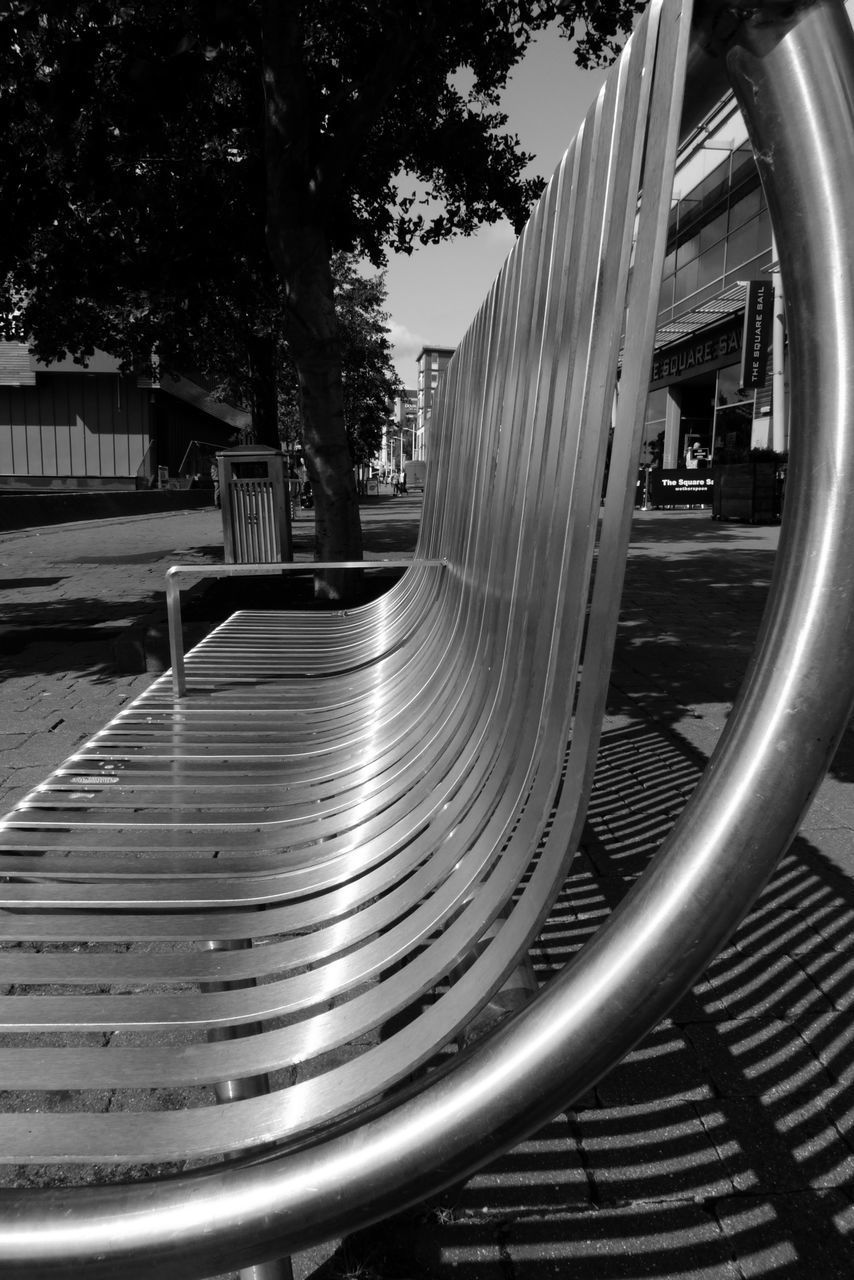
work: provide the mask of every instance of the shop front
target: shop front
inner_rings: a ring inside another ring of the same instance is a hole
[[[770,339],[770,285],[754,281],[746,291],[748,305],[715,323],[658,349],[654,355],[641,462],[649,469],[646,490],[650,506],[705,506],[711,504],[714,479],[714,515],[766,520],[775,506],[776,464],[772,452],[771,384],[767,374]],[[764,469],[769,469],[770,488],[767,494]],[[752,298],[760,298],[758,310]]]
[[[659,349],[654,356],[647,409],[642,461],[654,467],[701,469],[713,464],[745,461],[754,445],[757,397],[753,389],[741,389],[744,316],[741,310],[712,327]]]
[[[714,324],[695,327],[680,340],[661,346],[654,354],[646,416],[642,463],[667,469],[740,464],[748,462],[752,451],[771,449],[773,441],[771,359],[773,291],[771,279],[755,279],[683,317],[683,325],[729,304],[728,312]]]

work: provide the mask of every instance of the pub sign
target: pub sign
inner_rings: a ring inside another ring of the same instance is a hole
[[[743,317],[739,314],[716,328],[694,335],[685,340],[660,349],[654,353],[651,373],[650,390],[703,374],[738,362],[744,330]]]
[[[767,280],[753,280],[748,282],[744,319],[744,334],[742,348],[740,386],[752,389],[764,386],[767,376],[768,350],[771,334],[771,326],[773,307],[773,284]]]
[[[681,506],[702,506],[711,505],[714,486],[714,476],[711,470],[681,469],[652,469],[649,474],[648,502],[654,507]]]

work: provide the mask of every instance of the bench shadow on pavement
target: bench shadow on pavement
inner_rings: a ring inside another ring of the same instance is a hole
[[[77,674],[105,682],[117,675],[160,672],[170,665],[164,585],[141,590],[138,598],[117,602],[86,596],[58,597],[52,589],[69,576],[10,580],[9,587],[31,589],[30,599],[5,605],[0,638],[0,677],[25,674],[34,675]],[[185,648],[189,648],[238,609],[334,608],[315,599],[309,563],[304,574],[283,579],[281,575],[211,582],[184,592]],[[362,499],[363,536],[367,558],[405,554],[415,549],[421,512],[421,497],[381,497]],[[365,575],[356,603],[365,603],[387,590],[400,577],[401,570],[378,570]],[[314,542],[314,519],[302,517],[293,522],[293,541],[296,555],[310,556]],[[185,548],[178,557],[183,562],[222,563],[223,550],[208,546]],[[122,558],[131,566],[152,559],[145,552]],[[106,553],[101,557],[87,557],[86,563],[115,563],[117,558]]]
[[[828,854],[801,834],[726,948],[664,1022],[569,1111],[459,1187],[390,1221],[351,1235],[318,1270],[304,1273],[325,1280],[352,1275],[417,1280],[448,1275],[466,1280],[625,1280],[688,1277],[848,1280],[854,1271],[854,946],[854,884]],[[695,786],[707,757],[680,729],[686,710],[700,702],[728,706],[745,668],[770,581],[774,552],[705,553],[700,549],[668,559],[634,555],[627,582],[611,699],[582,850],[531,955],[543,982],[590,937],[655,854]],[[662,618],[650,592],[696,612],[699,599],[708,599],[707,613],[675,625],[672,637],[647,623],[649,613]],[[854,739],[847,733],[830,774],[843,781],[854,779]]]
[[[854,1153],[851,1146],[854,1111],[854,965],[849,944],[854,920],[853,886],[809,841],[799,838],[725,951],[661,1025],[571,1110],[467,1182],[428,1204],[352,1236],[312,1276],[319,1280],[353,1276],[421,1280],[448,1275],[465,1280],[629,1280],[638,1277],[723,1277],[849,1278],[854,1270]],[[677,739],[627,715],[603,737],[591,811],[581,853],[532,955],[544,981],[596,930],[655,852],[699,775],[703,760]]]

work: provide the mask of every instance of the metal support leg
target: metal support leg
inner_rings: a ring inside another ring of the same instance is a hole
[[[262,1075],[218,1082],[214,1087],[218,1101],[224,1103],[256,1097],[270,1092],[268,1076]],[[289,1256],[240,1269],[239,1274],[240,1280],[293,1280],[292,1262]],[[213,1041],[243,1037],[260,1032],[260,1024],[253,1023],[227,1028],[213,1028],[208,1031],[208,1038]],[[206,944],[207,949],[215,951],[244,949],[251,947],[251,940],[235,940],[211,941]],[[205,990],[213,991],[232,990],[254,986],[254,980],[250,979],[245,981],[203,984]]]
[[[176,699],[186,695],[186,684],[180,592],[178,575],[168,571],[166,577],[167,623],[171,658],[173,689]]]
[[[489,1031],[509,1014],[516,1012],[525,1006],[538,992],[539,985],[530,956],[526,954],[485,1006],[469,1023],[459,1040],[460,1045],[471,1044]],[[481,953],[489,941],[497,935],[510,911],[506,909],[486,931],[479,943],[454,976],[461,976]]]

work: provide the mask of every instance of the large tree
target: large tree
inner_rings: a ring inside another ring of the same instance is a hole
[[[336,316],[331,260],[336,252],[357,253],[379,267],[389,249],[407,251],[506,217],[519,229],[541,184],[522,175],[527,162],[498,107],[500,90],[536,32],[555,20],[576,40],[576,56],[583,65],[607,57],[642,5],[636,0],[459,0],[204,0],[53,0],[40,4],[14,0],[0,13],[0,278],[6,279],[6,304],[41,355],[84,354],[97,342],[139,360],[155,348],[168,363],[206,347],[251,358],[261,387],[280,333],[298,374],[306,460],[317,497],[317,550],[322,559],[356,558],[362,550],[357,501],[344,420],[341,335]],[[335,596],[342,584],[332,576],[322,590]]]

